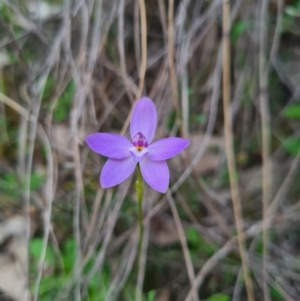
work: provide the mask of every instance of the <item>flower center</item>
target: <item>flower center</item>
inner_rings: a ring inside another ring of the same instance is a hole
[[[143,149],[148,147],[148,143],[144,135],[140,132],[139,132],[133,137],[132,141],[132,145],[139,151],[142,151]]]

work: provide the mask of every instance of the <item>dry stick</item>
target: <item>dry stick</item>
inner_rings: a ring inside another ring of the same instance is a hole
[[[174,26],[173,22],[174,6],[174,0],[169,0],[168,17],[168,57],[170,73],[171,87],[174,105],[176,113],[176,117],[175,124],[180,128],[181,132],[182,132],[182,130],[180,126],[181,124],[180,115],[180,111],[178,95],[177,84],[177,79],[176,72],[174,64]],[[183,135],[185,133],[180,133]]]
[[[36,102],[33,107],[33,114],[34,118],[31,121],[28,130],[28,139],[27,143],[28,153],[28,158],[25,170],[25,175],[24,182],[25,180],[24,195],[24,208],[27,215],[26,238],[29,245],[30,237],[31,223],[30,219],[28,215],[30,207],[30,198],[31,192],[30,188],[32,168],[33,164],[34,156],[34,149],[37,130],[38,124],[38,118],[40,110],[41,104],[41,96],[34,95]],[[26,272],[29,273],[29,252],[27,256],[27,261]],[[27,292],[26,293],[23,300],[28,300]]]
[[[240,255],[241,257],[243,271],[248,298],[249,301],[255,300],[254,297],[252,281],[249,272],[249,267],[245,244],[245,237],[243,231],[243,223],[241,205],[237,180],[237,174],[236,170],[233,146],[233,142],[232,123],[230,107],[231,90],[230,75],[230,9],[230,2],[225,0],[223,2],[223,101],[224,119],[225,139],[225,143],[227,160],[231,191],[237,234]]]
[[[190,48],[191,39],[188,39],[185,28],[187,16],[187,10],[191,0],[186,0],[181,2],[175,19],[176,31],[176,42],[180,41],[180,45],[177,51],[177,68],[179,75],[179,80],[181,87],[181,99],[182,125],[182,132],[184,137],[188,137],[189,113],[189,107],[188,84],[188,73],[187,69],[189,52]]]
[[[27,119],[25,120],[29,120],[29,119],[33,121],[34,120],[34,116],[29,114],[29,113],[25,108],[20,105],[15,101],[7,96],[1,92],[0,93],[0,101],[8,106],[17,112],[21,115]]]
[[[102,31],[101,24],[102,18],[103,4],[103,0],[98,0],[96,5],[95,3],[95,6],[94,11],[96,18],[95,17],[95,22],[91,31],[92,31],[92,36],[91,40],[92,42],[89,53],[89,57],[88,57],[86,69],[89,77],[91,77],[91,75],[94,69],[99,52],[99,47],[101,40],[103,32]]]
[[[169,189],[167,192],[167,196],[168,200],[174,219],[179,237],[181,243],[185,261],[187,269],[188,275],[193,293],[193,299],[194,301],[198,301],[199,299],[196,287],[192,284],[195,282],[195,274],[193,265],[189,251],[185,234],[184,229],[182,224],[175,204],[171,193]]]
[[[240,301],[241,298],[240,298],[242,291],[243,287],[242,278],[243,277],[242,274],[243,273],[242,269],[240,269],[236,278],[236,282],[234,288],[232,299],[232,301]]]
[[[137,68],[138,70],[140,67],[141,52],[140,45],[140,33],[139,14],[139,3],[136,1],[135,0],[134,7],[134,42],[135,56]]]
[[[167,39],[167,25],[166,14],[165,10],[164,1],[162,0],[157,0],[158,2],[159,14],[162,28],[164,40],[166,41]]]
[[[274,36],[271,48],[269,59],[266,69],[269,70],[270,66],[272,63],[277,52],[279,47],[280,41],[280,37],[282,26],[282,22],[283,16],[282,18],[283,12],[284,0],[277,0],[277,11],[276,24]]]
[[[34,293],[34,301],[38,301],[39,289],[43,274],[45,260],[49,237],[51,229],[51,219],[53,199],[54,194],[53,191],[54,166],[54,160],[50,142],[49,139],[41,125],[39,125],[38,130],[42,141],[47,152],[47,175],[46,190],[45,195],[46,203],[44,211],[44,234],[42,247],[39,262],[39,266],[37,279],[35,284]]]
[[[81,301],[80,283],[81,285],[81,271],[82,267],[81,262],[82,262],[81,239],[80,214],[80,206],[83,198],[83,194],[84,186],[82,178],[82,171],[80,158],[79,143],[77,136],[74,136],[73,141],[73,152],[75,167],[75,171],[76,193],[76,199],[74,203],[74,215],[73,222],[74,232],[76,240],[76,259],[74,271],[77,280],[76,285],[76,300]]]
[[[139,0],[140,15],[141,29],[141,47],[142,53],[140,70],[139,77],[139,85],[136,97],[136,99],[131,108],[131,110],[125,122],[120,134],[123,135],[126,131],[128,127],[130,121],[133,108],[135,104],[141,96],[143,91],[145,75],[146,71],[147,59],[147,27],[146,12],[145,1],[143,0]]]
[[[93,203],[92,214],[90,220],[90,222],[87,228],[86,235],[84,242],[84,244],[85,248],[86,248],[93,233],[97,223],[98,215],[101,205],[101,201],[104,194],[104,190],[102,188],[98,188],[97,193],[95,199]]]
[[[267,10],[268,0],[263,0],[261,3],[260,32],[260,40],[259,63],[259,77],[260,99],[261,118],[262,130],[262,149],[263,165],[262,194],[263,216],[263,221],[266,221],[267,217],[268,208],[271,196],[271,171],[270,148],[270,117],[267,90],[268,71],[266,67],[266,33],[267,35],[265,22],[267,17]],[[269,240],[268,235],[268,227],[263,227],[263,262],[262,266],[263,278],[263,292],[265,301],[270,301],[269,289],[267,282],[268,247]]]
[[[128,79],[127,81],[128,76],[127,71],[125,58],[124,39],[125,41],[124,34],[124,18],[125,0],[120,0],[119,4],[118,19],[118,48],[120,60],[120,66],[122,79],[128,96],[131,102],[135,101],[134,100],[134,96],[133,96],[128,84]]]

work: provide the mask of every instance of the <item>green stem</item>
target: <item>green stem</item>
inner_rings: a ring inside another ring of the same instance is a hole
[[[143,202],[142,204],[143,198],[144,189],[143,184],[143,180],[139,166],[137,168],[137,178],[135,183],[136,193],[138,205],[138,214],[139,234],[139,247],[138,252],[139,256],[138,256],[140,259],[142,246],[143,238]]]

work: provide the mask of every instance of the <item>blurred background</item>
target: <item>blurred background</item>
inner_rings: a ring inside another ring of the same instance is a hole
[[[41,301],[64,300],[105,301],[122,300],[159,301],[300,300],[300,231],[299,220],[300,208],[299,161],[300,139],[300,0],[266,0],[129,0],[0,0],[0,301],[37,300]],[[180,136],[190,139],[191,143],[187,151],[168,161],[171,177],[169,194],[158,194],[145,185],[144,208],[144,236],[141,256],[138,256],[137,204],[134,188],[135,175],[114,189],[101,189],[98,176],[106,159],[91,152],[85,143],[85,136],[94,132],[120,133],[135,101],[144,94],[152,98],[158,110],[158,125],[155,140],[170,136]],[[229,46],[229,52],[222,52],[223,39]],[[231,29],[226,34],[226,23],[231,21]],[[231,71],[221,75],[225,66]]]

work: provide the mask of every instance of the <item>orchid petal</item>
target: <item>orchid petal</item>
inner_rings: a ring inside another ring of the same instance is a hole
[[[169,170],[167,165],[165,161],[151,161],[147,156],[138,164],[140,164],[141,172],[144,179],[148,185],[159,192],[164,193],[167,191],[169,183]]]
[[[132,140],[136,134],[140,132],[144,135],[149,144],[152,140],[155,132],[157,121],[157,116],[156,109],[154,104],[150,98],[144,97],[139,100],[136,104],[133,110],[130,126],[130,132]]]
[[[148,150],[149,149],[145,148],[140,151],[135,148],[137,147],[131,147],[130,150],[131,155],[135,162],[139,162],[148,154]]]
[[[85,139],[89,147],[95,152],[104,156],[115,159],[122,159],[126,158],[130,156],[129,148],[132,146],[129,140],[123,136],[115,134],[103,133],[95,133],[90,135]]]
[[[166,160],[175,156],[185,149],[189,144],[189,140],[181,138],[173,137],[169,137],[171,138],[167,138],[159,140],[148,146],[149,153],[148,156],[151,160],[155,161],[159,161]]]
[[[137,163],[135,162],[131,156],[128,157],[128,158],[120,160],[110,159],[108,159],[103,168],[101,173],[100,180],[100,181],[102,188],[107,188],[115,186],[119,184],[125,180],[131,175],[135,168]]]

